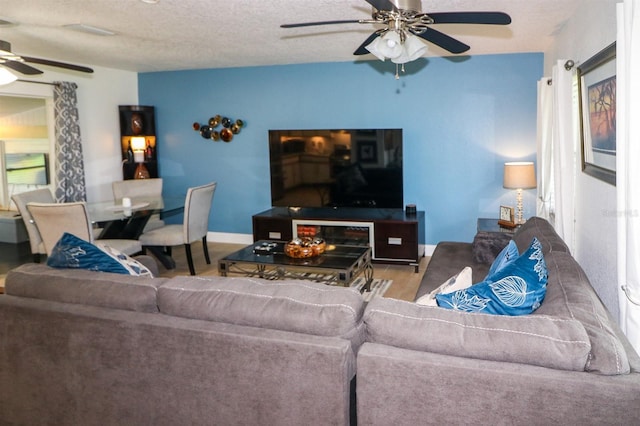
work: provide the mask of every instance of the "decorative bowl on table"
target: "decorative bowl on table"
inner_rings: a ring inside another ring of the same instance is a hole
[[[305,237],[301,238],[295,238],[285,245],[285,254],[290,257],[295,258],[308,258],[317,256],[321,254],[325,251],[326,245],[325,241],[320,238],[314,238]]]

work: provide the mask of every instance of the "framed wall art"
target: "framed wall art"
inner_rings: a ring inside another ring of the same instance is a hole
[[[586,61],[577,68],[579,99],[582,162],[582,172],[613,185],[616,183],[616,42],[610,45]]]

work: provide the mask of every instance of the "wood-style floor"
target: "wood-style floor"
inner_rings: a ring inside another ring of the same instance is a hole
[[[414,267],[406,265],[391,265],[374,263],[374,278],[394,280],[384,297],[413,301],[429,260],[428,256],[421,259],[418,273],[414,273]],[[209,242],[208,245],[211,262],[210,266],[206,264],[201,244],[197,242],[192,244],[192,250],[195,269],[198,276],[219,276],[217,267],[218,259],[242,248],[243,244],[236,244]],[[4,277],[7,271],[24,263],[31,262],[32,258],[28,244],[24,245],[4,244],[0,243],[0,293],[4,287]],[[176,263],[176,269],[168,270],[159,264],[160,276],[169,277],[189,274],[184,247],[173,247],[172,255]]]

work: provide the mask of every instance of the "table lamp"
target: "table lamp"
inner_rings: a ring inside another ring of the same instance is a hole
[[[537,185],[535,174],[534,162],[507,162],[504,166],[504,174],[503,187],[507,189],[516,189],[517,193],[516,220],[516,225],[520,225],[524,223],[523,214],[522,189],[535,189]]]
[[[131,137],[131,145],[134,155],[134,162],[138,164],[134,173],[134,179],[146,179],[151,177],[144,163],[144,154],[146,147],[146,142],[145,137]]]

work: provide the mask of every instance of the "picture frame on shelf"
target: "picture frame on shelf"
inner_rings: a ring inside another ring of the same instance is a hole
[[[516,227],[514,211],[514,208],[509,206],[500,206],[499,218],[498,223],[501,227],[510,228],[514,228]]]
[[[616,180],[616,43],[614,42],[590,58],[577,68],[579,101],[582,172],[615,186]]]

